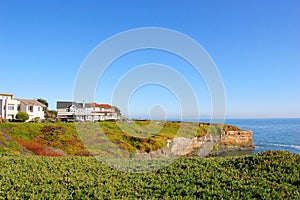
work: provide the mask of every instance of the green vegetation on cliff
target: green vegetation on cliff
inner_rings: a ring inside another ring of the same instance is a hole
[[[77,155],[89,155],[89,152],[87,151],[78,134],[74,123],[5,123],[0,125],[0,153],[29,154],[52,156]],[[202,123],[174,122],[144,121],[135,121],[130,123],[104,122],[99,122],[100,127],[109,140],[115,143],[116,145],[129,152],[147,152],[159,149],[167,145],[167,140],[176,137],[203,137],[209,132],[215,135],[221,134],[221,126],[215,125],[210,128],[209,124]],[[236,126],[224,125],[222,130],[239,130]],[[87,126],[86,132],[94,131]]]
[[[73,156],[67,157],[12,156],[0,156],[0,199],[26,199],[30,198],[35,199],[119,199],[123,198],[130,199],[140,198],[145,199],[168,199],[172,198],[201,199],[281,199],[285,198],[292,199],[298,199],[300,195],[300,179],[299,175],[300,163],[300,156],[286,152],[268,152],[249,156],[218,158],[191,158],[187,157],[179,159],[167,167],[148,173],[132,174],[113,170],[92,157]]]

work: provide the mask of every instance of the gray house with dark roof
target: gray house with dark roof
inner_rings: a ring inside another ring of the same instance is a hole
[[[84,108],[83,104],[75,102],[69,101],[58,101],[57,104],[57,116],[60,120],[65,121],[70,121],[81,120],[77,117],[76,119],[76,115],[78,111]]]
[[[107,104],[87,103],[80,103],[69,101],[58,101],[57,104],[57,117],[62,121],[93,121],[114,120],[118,119],[118,115],[115,111],[115,107]]]

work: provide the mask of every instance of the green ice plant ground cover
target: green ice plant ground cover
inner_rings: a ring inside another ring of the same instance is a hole
[[[150,173],[128,173],[112,169],[92,157],[75,156],[59,157],[31,156],[33,155],[17,156],[9,153],[0,156],[0,199],[32,198],[33,199],[68,199],[72,198],[79,199],[130,199],[134,198],[151,199],[170,199],[175,198],[194,199],[198,198],[225,199],[280,199],[284,198],[293,199],[298,199],[300,195],[300,155],[293,154],[288,152],[278,151],[271,151],[247,156],[231,157],[202,158],[192,157],[183,157],[168,166]]]

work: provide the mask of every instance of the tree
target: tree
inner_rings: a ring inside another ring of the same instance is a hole
[[[57,115],[57,111],[55,110],[47,110],[46,109],[45,114],[46,119],[51,118],[52,119],[56,119]]]
[[[48,108],[49,104],[48,104],[47,100],[39,98],[39,99],[36,100],[39,101],[39,102],[44,104],[46,107],[45,109],[44,107],[45,117],[47,119],[56,119],[57,115],[57,111],[53,110],[48,110]]]
[[[45,110],[47,110],[49,105],[47,101],[47,100],[39,98],[39,99],[36,100],[38,101],[46,106]]]
[[[18,112],[16,116],[16,119],[21,120],[24,122],[25,121],[29,119],[29,115],[25,112]]]
[[[119,108],[115,106],[115,111],[119,117],[120,115],[121,117],[121,110]]]

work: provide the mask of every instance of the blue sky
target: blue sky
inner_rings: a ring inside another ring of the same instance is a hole
[[[162,27],[172,29],[183,33],[194,39],[204,47],[216,64],[221,74],[226,92],[226,112],[228,117],[244,118],[267,117],[300,117],[300,36],[300,1],[257,1],[253,0],[209,1],[80,1],[8,1],[0,1],[0,67],[1,71],[0,92],[5,93],[12,93],[21,98],[43,98],[48,100],[52,109],[56,108],[56,100],[71,100],[73,95],[73,86],[79,69],[84,60],[97,45],[114,34],[130,29],[144,27]],[[129,70],[141,64],[153,62],[167,64],[185,76],[193,88],[199,101],[199,108],[202,115],[210,115],[211,106],[210,97],[203,80],[195,74],[192,68],[181,59],[163,52],[146,50],[127,55],[114,62],[101,79],[98,86],[95,100],[100,103],[110,103],[113,87],[121,76]],[[161,105],[174,117],[178,112],[178,103],[174,95],[169,91],[156,85],[148,85],[136,91],[132,97],[129,106],[133,116],[139,117],[148,112],[151,106]]]

